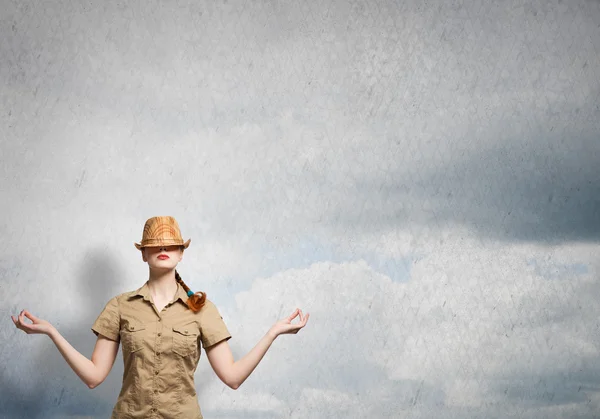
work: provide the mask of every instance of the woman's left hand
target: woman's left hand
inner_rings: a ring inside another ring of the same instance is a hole
[[[301,309],[296,309],[291,315],[281,320],[280,320],[271,327],[270,331],[273,335],[275,337],[282,334],[297,334],[299,330],[303,328],[306,324],[309,318],[310,314],[308,313],[303,315]],[[292,324],[292,320],[299,316],[300,320],[297,324]]]

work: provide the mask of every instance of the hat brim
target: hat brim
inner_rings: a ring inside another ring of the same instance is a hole
[[[185,250],[186,249],[188,248],[191,242],[191,239],[188,239],[187,241],[183,243],[175,242],[170,243],[168,242],[164,242],[160,244],[151,244],[143,245],[138,243],[134,243],[135,247],[139,250],[141,250],[145,247],[155,247],[170,246],[174,245],[183,246]]]

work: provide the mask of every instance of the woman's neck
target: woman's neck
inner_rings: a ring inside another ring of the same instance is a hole
[[[162,272],[156,272],[150,271],[150,277],[149,275],[148,285],[153,296],[159,298],[166,299],[170,300],[175,294],[177,290],[177,285],[175,275],[175,269],[170,271]]]

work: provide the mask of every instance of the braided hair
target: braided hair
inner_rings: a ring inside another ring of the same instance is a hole
[[[189,296],[186,302],[188,308],[195,312],[199,312],[204,305],[206,301],[206,293],[202,292],[197,292],[190,296]],[[183,281],[176,269],[175,274],[176,280],[184,289],[189,294],[190,289]]]
[[[190,295],[187,300],[186,303],[189,309],[190,309],[194,312],[199,312],[204,305],[206,301],[206,293],[202,292],[197,292]],[[176,280],[184,289],[188,295],[190,294],[190,288],[186,285],[177,271],[175,269],[175,276]],[[180,249],[184,250],[183,245]]]

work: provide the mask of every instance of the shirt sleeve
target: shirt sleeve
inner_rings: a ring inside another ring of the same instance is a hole
[[[105,306],[103,310],[98,317],[91,328],[91,329],[95,335],[102,334],[111,340],[119,342],[120,340],[120,315],[117,297],[113,297]]]
[[[231,336],[216,306],[210,300],[206,300],[205,304],[200,311],[201,315],[200,319],[201,335],[201,339],[203,347],[206,348],[224,340],[229,340]]]

